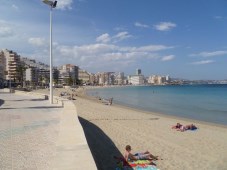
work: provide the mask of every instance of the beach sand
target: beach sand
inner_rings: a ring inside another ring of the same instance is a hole
[[[99,170],[110,170],[116,168],[116,161],[112,156],[122,156],[126,145],[131,145],[134,153],[148,150],[153,154],[158,156],[163,159],[154,162],[160,170],[193,170],[197,169],[202,170],[223,170],[227,169],[227,127],[191,120],[188,120],[176,117],[171,117],[159,114],[149,112],[145,112],[120,106],[114,104],[110,106],[103,103],[97,99],[92,99],[83,95],[84,90],[77,90],[76,100],[73,100],[76,106],[79,119],[82,125],[90,148],[96,163]],[[198,128],[196,131],[190,131],[180,132],[170,128],[178,122],[185,124],[195,124]],[[54,94],[58,96],[62,89],[54,90]],[[39,90],[36,92],[47,93],[49,92],[46,90]]]

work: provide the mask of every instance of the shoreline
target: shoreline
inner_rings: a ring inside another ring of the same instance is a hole
[[[189,118],[179,116],[171,115],[163,113],[156,112],[150,111],[145,110],[133,107],[127,106],[122,104],[118,104],[114,103],[114,99],[113,102],[113,107],[120,107],[126,109],[134,110],[135,111],[142,112],[147,114],[156,115],[161,117],[165,117],[173,119],[185,121],[189,122],[193,122],[206,125],[216,126],[224,128],[227,128],[227,125],[216,123],[205,121]],[[84,90],[83,94],[84,93],[82,97],[87,99],[90,100],[98,102],[98,101],[96,97],[98,96],[90,96],[86,94],[86,90],[98,88],[112,88],[112,86],[106,86],[104,87],[90,87],[86,88],[86,87],[82,90]]]
[[[129,144],[133,147],[133,152],[149,150],[152,154],[160,156],[163,160],[155,161],[154,162],[160,170],[180,170],[185,169],[190,170],[199,169],[203,170],[216,169],[225,169],[227,166],[226,158],[227,160],[227,129],[219,126],[206,123],[183,119],[182,118],[163,115],[156,113],[143,111],[115,104],[110,106],[104,104],[99,100],[91,96],[86,96],[83,88],[76,90],[76,100],[72,100],[76,106],[76,108],[81,124],[83,128],[90,148],[98,168],[99,170],[116,169],[116,162],[113,158],[113,156],[122,156],[124,152],[124,147]],[[190,131],[180,132],[170,128],[178,122],[185,124],[194,123],[199,128],[195,131]],[[66,89],[53,90],[55,95],[59,94],[62,90],[67,91]],[[44,94],[49,92],[44,90]]]

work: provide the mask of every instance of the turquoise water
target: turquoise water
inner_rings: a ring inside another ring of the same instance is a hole
[[[106,88],[97,89],[89,90],[87,93],[92,96],[99,96],[102,98],[108,98],[112,97],[114,98],[113,102],[117,104],[123,105],[147,111],[151,111],[169,115],[178,116],[193,119],[205,121],[215,123],[227,125],[227,85],[184,85],[180,86],[134,86]]]

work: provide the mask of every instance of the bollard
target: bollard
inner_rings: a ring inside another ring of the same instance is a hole
[[[44,95],[44,99],[47,100],[48,100],[48,95]]]

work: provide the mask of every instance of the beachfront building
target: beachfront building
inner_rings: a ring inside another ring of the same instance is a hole
[[[26,86],[34,86],[38,85],[38,79],[39,73],[39,69],[35,67],[29,67],[31,68],[27,68],[25,74],[25,78]]]
[[[21,57],[21,62],[24,63],[24,67],[26,68],[25,75],[26,85],[38,85],[43,87],[47,87],[49,85],[50,75],[50,69],[49,65],[45,64],[41,62],[36,62],[36,60],[27,58],[28,57]],[[53,79],[54,81],[59,78],[57,77],[56,79],[56,69],[54,66],[53,71]]]
[[[98,85],[113,85],[115,80],[114,72],[101,72],[103,73],[98,73],[95,75],[97,82]]]
[[[94,74],[90,73],[85,70],[79,69],[78,79],[81,80],[84,85],[86,84],[87,85],[93,85],[95,81]]]
[[[80,67],[70,64],[66,64],[59,67],[59,78],[58,80],[59,84],[60,84],[65,85],[63,84],[70,85],[75,85],[77,80],[78,80],[79,68]]]
[[[105,85],[107,81],[106,77],[108,77],[104,74],[106,73],[97,73],[98,75],[98,84],[101,85]]]
[[[50,70],[45,68],[39,68],[38,75],[38,84],[43,87],[44,86],[48,86],[50,78]]]
[[[142,73],[141,69],[136,69],[136,75],[129,75],[128,78],[128,84],[135,85],[143,85],[144,83],[144,75],[142,75]]]
[[[115,78],[113,79],[115,79],[115,83],[113,84],[119,85],[123,85],[124,83],[124,72],[120,72],[115,74]]]
[[[0,87],[1,89],[4,85],[5,75],[5,59],[4,55],[2,51],[0,51]]]
[[[155,75],[153,75],[148,78],[148,83],[156,85],[161,85],[168,84],[170,81],[170,76],[169,75],[165,76]]]
[[[132,75],[128,76],[128,83],[132,85],[143,85],[144,83],[144,76],[142,75]]]
[[[142,73],[141,69],[136,69],[136,75],[141,75]]]
[[[2,51],[0,51],[0,78],[2,78],[3,80],[4,76],[5,66],[6,62],[5,64],[5,59],[4,55]]]
[[[5,75],[5,78],[7,82],[7,86],[11,86],[14,83],[19,82],[20,76],[18,73],[18,69],[20,65],[20,56],[15,52],[14,51],[5,49],[1,51],[2,61],[4,62],[3,67]]]

